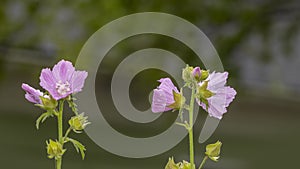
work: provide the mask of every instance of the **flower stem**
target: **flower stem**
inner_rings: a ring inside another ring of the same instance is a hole
[[[189,131],[188,129],[189,136],[189,140],[190,156],[190,161],[192,168],[192,169],[196,168],[194,166],[194,151],[193,134],[193,117],[194,103],[195,97],[194,99],[195,95],[194,97],[195,92],[195,88],[192,88],[191,98],[190,102],[189,115]]]
[[[205,156],[199,167],[199,169],[203,169],[201,168],[203,167],[205,163],[208,158],[208,156]]]
[[[69,127],[65,134],[64,138],[63,136],[63,141],[65,141],[72,129],[70,128],[72,127]]]
[[[64,144],[63,135],[63,112],[64,100],[63,100],[61,101],[60,102],[58,116],[57,121],[58,119],[58,140],[62,146]],[[62,156],[60,159],[59,157],[56,161],[56,169],[61,169],[62,163]]]

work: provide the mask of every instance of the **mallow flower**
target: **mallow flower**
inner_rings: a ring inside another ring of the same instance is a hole
[[[56,100],[61,100],[59,99],[65,98],[70,95],[81,91],[84,85],[84,82],[87,76],[87,72],[85,71],[76,71],[71,62],[63,60],[62,60],[56,64],[51,71],[49,68],[47,68],[43,69],[40,76],[40,84],[44,89],[48,91],[51,96]]]
[[[219,118],[217,119],[222,119],[223,114],[227,112],[227,108],[229,105],[233,100],[235,98],[236,92],[234,89],[229,86],[226,86],[226,84],[228,76],[228,72],[219,73],[217,72],[213,72],[207,77],[206,81],[202,82],[199,83],[200,93],[200,100],[198,97],[197,100],[198,104],[204,109],[208,111],[208,114],[212,117]],[[204,95],[204,99],[206,102],[205,104],[201,99],[201,95]]]
[[[36,104],[42,104],[42,100],[39,98],[43,96],[43,92],[39,91],[41,90],[35,89],[27,84],[23,83],[21,87],[22,87],[22,89],[26,92],[25,97],[28,101]]]
[[[176,87],[172,82],[170,78],[163,78],[159,80],[158,80],[161,84],[156,88],[158,89],[154,89],[152,103],[152,112],[154,112],[155,113],[168,111],[174,109],[179,109],[181,104],[182,98],[181,100],[181,95],[177,88]]]

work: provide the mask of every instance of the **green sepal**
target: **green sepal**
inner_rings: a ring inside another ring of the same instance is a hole
[[[40,96],[40,98],[42,102],[42,106],[39,106],[46,110],[49,110],[54,109],[58,106],[58,102],[50,96],[48,98],[44,96]]]
[[[200,102],[205,104],[206,106],[206,110],[208,110],[209,104],[208,105],[208,101],[207,99],[213,96],[214,94],[215,96],[215,94],[207,89],[209,81],[208,83],[208,81],[204,81],[202,85],[197,88],[197,91],[196,96],[200,101]]]
[[[204,81],[204,83],[199,87],[199,91],[200,97],[205,98],[205,99],[209,98],[215,94],[207,89],[208,85],[208,81]]]
[[[182,122],[183,120],[183,110],[184,110],[186,106],[185,102],[186,100],[184,96],[183,95],[183,88],[180,89],[181,100],[181,104],[179,110],[179,116],[181,120]]]
[[[170,158],[169,159],[169,160],[165,167],[165,169],[180,169],[180,167],[178,163],[177,165],[174,161],[174,158],[172,157]]]
[[[205,104],[206,108],[206,110],[207,112],[209,107],[208,100],[207,99],[200,97],[200,102]]]
[[[47,118],[55,116],[54,115],[54,110],[48,110],[48,111],[40,115],[40,116],[36,121],[36,125],[37,131],[39,128],[40,123],[43,123]]]
[[[201,76],[199,80],[202,81],[207,79],[209,75],[209,70],[201,70]]]
[[[206,147],[206,151],[205,154],[212,160],[216,162],[217,162],[220,157],[221,148],[222,144],[220,141],[215,142],[217,143],[207,145]]]
[[[192,169],[192,166],[189,162],[185,161],[177,163],[174,162],[174,158],[172,157],[170,158],[169,159],[169,160],[166,166],[165,165],[165,169]],[[195,169],[195,164],[194,167]]]
[[[83,115],[85,114],[83,113],[80,114],[72,117],[71,118],[68,122],[70,126],[71,129],[76,133],[81,133],[84,128],[89,124],[91,123],[87,121],[88,117]]]
[[[180,169],[192,169],[192,165],[188,162],[187,161],[183,161],[180,166]],[[194,166],[194,168],[195,168],[195,167]]]
[[[75,148],[78,153],[80,152],[81,153],[82,161],[85,157],[85,153],[86,149],[84,145],[78,141],[74,139],[67,137],[65,141],[67,142],[69,141],[73,144]]]
[[[63,155],[66,151],[66,149],[63,149],[63,145],[59,142],[58,141],[54,141],[50,139],[48,143],[48,141],[46,141],[47,147],[46,146],[48,157],[48,158],[52,159],[53,158],[57,159],[55,160],[62,158]]]
[[[166,107],[168,107],[174,109],[179,110],[185,102],[186,99],[185,98],[181,93],[176,93],[173,89],[172,93],[173,92],[174,103],[171,104]]]

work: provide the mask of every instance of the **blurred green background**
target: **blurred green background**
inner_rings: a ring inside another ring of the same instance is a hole
[[[207,142],[214,142],[219,139],[224,143],[221,160],[217,163],[209,161],[204,168],[208,169],[266,169],[299,168],[298,158],[299,154],[300,130],[300,82],[299,78],[300,66],[300,21],[300,2],[296,0],[193,0],[152,1],[146,0],[111,0],[107,1],[101,0],[71,1],[46,0],[42,1],[32,0],[1,0],[0,9],[0,126],[3,131],[0,137],[1,152],[0,156],[1,168],[9,168],[13,169],[54,168],[54,162],[46,158],[45,139],[56,137],[55,120],[51,119],[45,122],[38,132],[35,128],[35,120],[42,111],[26,101],[23,92],[20,87],[22,82],[29,83],[38,88],[38,79],[40,70],[44,67],[49,67],[62,58],[75,61],[83,45],[92,34],[105,24],[115,19],[132,13],[153,11],[173,14],[183,18],[194,24],[206,34],[219,53],[225,69],[230,73],[229,84],[237,89],[238,95],[213,136]],[[176,160],[188,159],[187,138],[171,150],[155,157],[140,159],[131,159],[117,156],[105,151],[99,147],[84,134],[74,136],[84,143],[88,149],[86,158],[83,162],[70,145],[63,164],[63,169],[130,168],[163,168],[169,156],[175,156]],[[139,35],[122,41],[110,51],[111,58],[122,58],[135,51],[150,47],[162,48],[173,52],[183,57],[191,64],[199,64],[190,49],[173,39],[158,35]],[[131,94],[133,103],[140,109],[148,108],[147,96],[144,90],[145,86],[153,88],[157,85],[156,79],[167,74],[156,70],[150,70],[144,73],[150,76],[138,76],[134,81],[135,90]],[[138,128],[122,119],[109,115],[111,123],[128,135],[133,134],[142,136],[146,133],[160,132],[164,125],[164,121],[152,126]],[[106,69],[101,70],[103,76],[109,80],[112,72],[110,65],[118,64],[118,59],[108,60]],[[206,113],[200,110],[195,133],[198,138]],[[197,164],[204,153],[204,145],[196,144]],[[108,82],[99,81],[102,91],[109,91],[108,85],[101,85]],[[71,113],[66,113],[67,118]],[[99,103],[110,105],[111,103]]]

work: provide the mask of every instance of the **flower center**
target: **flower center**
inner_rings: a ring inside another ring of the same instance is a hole
[[[63,81],[58,81],[60,82],[56,83],[56,88],[57,92],[61,95],[65,95],[67,93],[71,91],[70,86],[70,85],[67,81],[64,83],[61,82]]]

